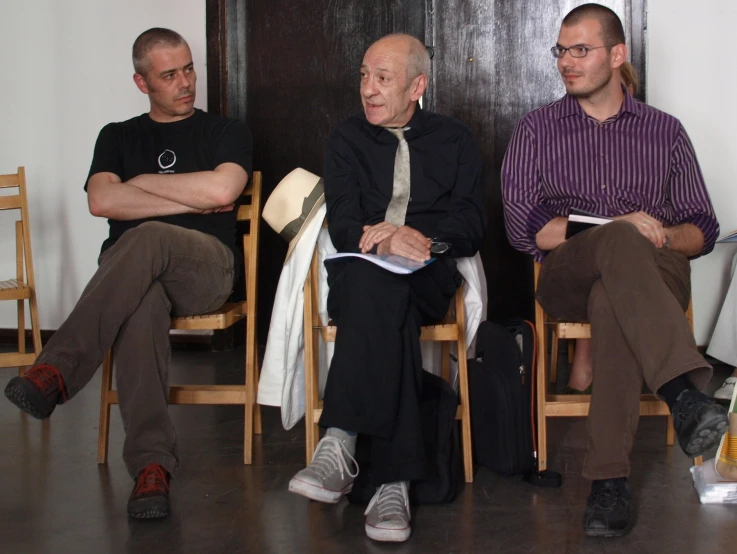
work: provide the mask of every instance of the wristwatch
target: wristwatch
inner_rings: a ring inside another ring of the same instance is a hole
[[[670,245],[671,239],[670,235],[666,233],[665,241],[663,247],[664,249],[668,249]]]
[[[451,246],[448,242],[439,241],[436,239],[431,239],[432,241],[430,246],[430,250],[432,254],[440,255],[446,253],[450,250]]]

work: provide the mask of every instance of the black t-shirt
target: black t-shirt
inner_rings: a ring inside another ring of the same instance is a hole
[[[193,115],[183,120],[171,123],[157,123],[147,113],[123,122],[107,124],[101,131],[98,137],[88,178],[96,173],[107,172],[115,174],[124,182],[141,174],[186,173],[214,170],[218,165],[227,162],[235,163],[244,168],[250,177],[252,173],[252,137],[246,125],[239,121],[196,110]],[[233,251],[236,265],[241,255],[236,248],[236,220],[237,210],[213,214],[182,214],[123,221],[109,219],[110,234],[101,247],[103,251],[112,246],[124,232],[146,221],[159,221],[203,232],[215,236]]]

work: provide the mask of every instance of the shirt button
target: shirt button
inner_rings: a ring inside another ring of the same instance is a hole
[[[601,190],[606,189],[606,185],[602,185],[601,187],[603,189]]]

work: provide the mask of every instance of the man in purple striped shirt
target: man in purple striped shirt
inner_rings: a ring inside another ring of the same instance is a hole
[[[712,369],[698,352],[684,312],[690,300],[690,259],[711,252],[719,229],[690,140],[677,119],[633,99],[620,84],[620,68],[628,56],[622,23],[613,11],[597,4],[586,4],[572,10],[563,20],[557,44],[551,49],[568,93],[561,99],[527,114],[518,124],[508,148],[502,168],[506,228],[511,245],[542,262],[536,296],[548,313],[564,321],[587,321],[591,323],[594,385],[587,425],[589,437],[582,475],[593,480],[583,523],[587,536],[617,536],[627,533],[634,524],[628,478],[630,471],[629,455],[639,416],[639,399],[643,381],[670,406],[680,447],[690,456],[699,456],[718,442],[727,425],[726,411],[698,390],[708,382]],[[573,207],[615,219],[611,222],[566,238],[567,217]]]

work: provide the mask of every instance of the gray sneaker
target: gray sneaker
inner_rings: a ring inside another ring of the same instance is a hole
[[[399,542],[406,541],[411,533],[410,518],[411,520],[408,496],[408,481],[400,481],[382,485],[371,500],[365,513],[366,517],[365,530],[368,537],[376,541],[389,542]]]
[[[337,503],[343,495],[347,494],[352,490],[353,482],[359,471],[357,462],[338,438],[326,435],[318,444],[314,455],[309,466],[297,473],[289,482],[289,491],[299,494],[313,500],[329,503]],[[355,468],[355,472],[350,472],[349,465]]]

